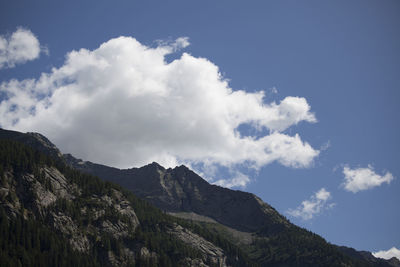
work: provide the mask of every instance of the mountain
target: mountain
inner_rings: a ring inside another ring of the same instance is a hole
[[[59,156],[55,157],[51,150],[55,147],[47,146],[50,150],[45,153],[39,149],[34,149],[31,145],[37,146],[43,141],[42,136],[30,134],[0,138],[0,258],[1,266],[248,266],[257,266],[242,253],[240,248],[211,232],[191,223],[168,215],[120,187],[90,175],[82,173],[67,166]],[[32,136],[41,140],[32,143]],[[28,141],[29,145],[20,142]]]
[[[279,265],[286,261],[287,266],[291,266],[290,262],[295,264],[313,265],[312,261],[302,258],[302,254],[309,250],[317,253],[310,253],[309,257],[317,257],[322,266],[336,266],[349,264],[343,255],[350,257],[354,261],[348,266],[399,266],[376,258],[369,252],[355,250],[351,248],[337,246],[329,244],[321,237],[294,225],[272,207],[253,194],[237,190],[233,190],[210,184],[184,165],[171,169],[167,169],[154,162],[141,168],[123,169],[114,168],[75,158],[67,153],[64,157],[68,164],[81,171],[95,175],[103,179],[120,185],[159,208],[166,211],[175,216],[197,221],[217,223],[226,226],[225,230],[239,237],[235,242],[242,243],[240,239],[250,239],[252,242],[245,242],[250,257],[263,265]],[[288,256],[276,259],[265,251],[277,250],[278,254]],[[293,254],[300,254],[292,258]]]
[[[252,232],[263,228],[271,233],[283,230],[290,227],[290,223],[273,208],[269,205],[253,194],[240,191],[236,191],[210,184],[185,166],[180,166],[173,169],[166,169],[154,162],[141,168],[137,168],[121,170],[75,159],[70,155],[65,155],[68,164],[81,171],[95,175],[105,180],[116,183],[131,191],[136,195],[146,200],[157,207],[163,210],[174,213],[185,212],[193,212],[197,214],[209,217],[222,224],[238,230]]]
[[[1,240],[14,240],[11,247],[10,242],[1,241],[0,262],[25,263],[39,260],[45,263],[37,266],[57,265],[106,266],[279,266],[400,266],[396,260],[387,261],[375,258],[371,254],[329,244],[319,236],[294,225],[255,195],[211,185],[185,166],[180,166],[173,169],[166,169],[156,163],[137,168],[122,170],[77,159],[70,155],[64,155],[44,136],[34,133],[25,134],[11,131],[0,130],[1,183],[0,192],[0,227]],[[29,232],[36,233],[40,241],[35,243],[22,238]],[[17,232],[11,225],[20,225]]]

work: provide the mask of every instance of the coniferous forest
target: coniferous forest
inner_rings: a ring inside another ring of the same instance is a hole
[[[326,242],[323,238],[306,230],[293,225],[284,231],[278,231],[272,234],[266,226],[253,235],[254,239],[251,244],[244,245],[218,229],[215,224],[182,219],[169,215],[136,196],[122,187],[74,169],[66,164],[62,158],[47,154],[20,142],[2,138],[0,142],[0,175],[1,179],[0,198],[0,258],[1,266],[180,266],[248,266],[390,266],[384,261],[368,261],[346,255],[337,247]],[[189,243],[180,237],[189,232],[192,239],[198,239],[205,244],[210,244],[223,251],[223,258],[211,257],[201,248]],[[112,203],[119,201],[132,208],[138,221],[132,220],[132,216],[123,213],[108,203]],[[66,180],[63,186],[73,192],[60,197],[60,187],[49,174],[49,170]],[[57,218],[67,218],[73,227],[66,229],[57,225]],[[46,193],[51,201],[43,206],[38,205],[41,195]],[[106,224],[119,227],[119,231],[111,232]],[[181,236],[173,234],[172,229],[181,229]]]

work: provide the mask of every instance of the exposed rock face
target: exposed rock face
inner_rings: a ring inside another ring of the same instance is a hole
[[[95,215],[93,221],[85,225],[79,225],[71,213],[57,211],[57,202],[64,201],[65,205],[70,205],[81,196],[81,191],[76,184],[70,182],[54,167],[43,167],[40,171],[39,178],[29,173],[20,173],[16,175],[10,172],[6,172],[3,184],[0,187],[0,192],[3,192],[0,204],[7,209],[9,214],[13,215],[20,214],[26,217],[46,219],[54,229],[67,236],[70,243],[73,248],[78,251],[88,253],[92,247],[96,245],[93,237],[97,237],[99,242],[104,233],[120,238],[126,237],[139,226],[139,221],[133,209],[120,191],[113,190],[110,195],[92,196],[90,212]],[[129,249],[124,249],[120,255],[110,255],[109,262],[114,266],[113,262],[123,266],[127,262],[134,259],[135,252]],[[104,209],[110,207],[117,214],[124,216],[125,220],[118,220],[110,221],[106,216]],[[81,217],[88,214],[90,208],[85,208],[79,212]]]
[[[222,249],[216,246],[212,243],[184,228],[179,225],[173,225],[175,226],[168,231],[177,237],[189,246],[199,249],[203,255],[203,259],[207,262],[211,262],[215,266],[226,267],[226,257]],[[190,262],[191,266],[208,266],[202,261],[196,260]]]
[[[66,161],[75,168],[100,177],[105,180],[117,183],[126,188],[163,210],[170,212],[192,212],[212,218],[218,222],[233,228],[243,231],[256,231],[268,225],[271,232],[280,231],[290,226],[289,222],[274,209],[259,198],[253,194],[240,191],[231,190],[210,184],[195,173],[184,166],[177,167],[173,169],[166,169],[156,163],[150,164],[141,168],[137,168],[122,170],[88,162],[85,162],[75,159],[70,155],[65,155]]]
[[[186,258],[183,263],[183,266],[198,267],[207,267],[209,266],[205,264],[202,259],[196,259]]]
[[[63,233],[69,236],[69,241],[73,248],[81,252],[89,252],[91,245],[92,245],[89,240],[87,236],[81,231],[76,223],[72,219],[72,218],[61,213],[57,214],[51,211],[51,217],[53,221],[53,227],[59,230]]]
[[[141,259],[150,260],[154,260],[152,261],[157,262],[158,258],[158,255],[156,253],[152,252],[151,252],[145,247],[141,247],[139,253]]]

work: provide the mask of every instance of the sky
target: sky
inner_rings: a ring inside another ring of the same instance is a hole
[[[186,164],[212,183],[256,194],[293,222],[320,235],[330,242],[373,252],[380,257],[400,256],[400,193],[400,146],[399,137],[400,63],[400,4],[399,0],[295,1],[126,1],[42,1],[0,0],[0,127],[22,131],[33,131],[43,133],[65,153],[71,153],[78,158],[121,168],[137,167],[156,161],[166,167]]]

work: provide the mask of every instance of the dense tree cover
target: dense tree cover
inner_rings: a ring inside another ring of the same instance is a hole
[[[344,263],[349,266],[354,266],[352,260],[341,253],[333,246],[317,235],[304,229],[294,226],[293,226],[288,229],[277,234],[266,237],[257,238],[253,245],[254,249],[254,255],[258,260],[259,262],[266,263],[271,266],[280,266],[281,263],[284,262],[293,266],[340,266]]]
[[[81,195],[72,201],[59,197],[56,202],[48,208],[56,212],[61,212],[70,216],[77,225],[84,228],[93,223],[94,218],[90,210],[100,204],[93,200],[92,196],[111,195],[113,190],[121,191],[131,204],[140,222],[140,226],[129,232],[129,238],[119,239],[106,233],[99,238],[94,236],[89,238],[97,245],[89,251],[90,256],[72,250],[65,236],[49,227],[49,218],[41,218],[41,222],[31,219],[25,219],[17,214],[16,218],[6,215],[3,209],[1,215],[1,261],[12,266],[28,266],[67,266],[72,265],[81,266],[102,265],[104,255],[109,249],[118,255],[123,247],[137,248],[137,245],[146,247],[151,251],[157,253],[158,257],[150,257],[143,259],[138,253],[135,266],[179,266],[184,258],[201,258],[201,253],[196,249],[189,247],[175,237],[168,233],[167,229],[178,223],[190,229],[221,247],[230,257],[229,262],[237,266],[251,266],[250,261],[239,248],[214,233],[208,232],[197,225],[170,216],[117,185],[103,181],[96,177],[82,173],[68,166],[59,158],[50,157],[16,141],[0,140],[0,174],[2,183],[6,183],[5,172],[13,172],[17,178],[20,173],[33,173],[36,179],[47,189],[52,191],[51,184],[46,178],[42,170],[43,166],[54,166],[72,183],[77,185],[81,191]],[[112,222],[119,220],[128,224],[130,220],[110,207],[99,207],[105,211],[104,217]],[[6,197],[13,198],[18,198],[13,191]],[[89,211],[83,215],[82,211],[85,207]],[[25,195],[29,195],[29,191],[25,191]],[[25,200],[30,197],[24,196]],[[27,241],[32,239],[36,241]]]
[[[376,261],[368,261],[357,258],[351,258],[338,250],[336,246],[328,243],[324,239],[317,235],[304,229],[294,226],[287,231],[268,237],[261,237],[257,238],[248,251],[252,258],[255,259],[264,266],[282,266],[283,262],[287,266],[355,266],[359,267],[378,266],[389,266],[386,262],[378,260]]]
[[[1,266],[53,266],[98,266],[96,259],[86,254],[83,254],[73,250],[66,239],[40,223],[29,218],[25,219],[20,215],[17,214],[15,218],[9,220],[4,209],[0,204],[0,260]]]

